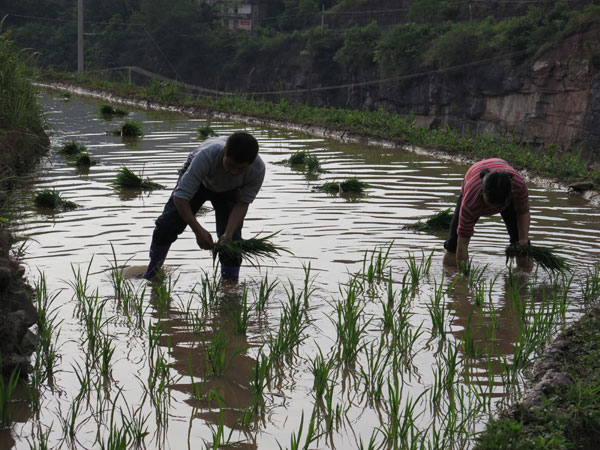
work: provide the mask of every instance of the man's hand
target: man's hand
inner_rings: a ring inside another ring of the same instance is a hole
[[[202,228],[196,232],[196,241],[198,245],[201,249],[209,250],[213,248],[214,244],[213,239],[210,233],[206,229]]]
[[[219,238],[218,243],[220,244],[232,241],[232,235],[227,233],[225,233]]]

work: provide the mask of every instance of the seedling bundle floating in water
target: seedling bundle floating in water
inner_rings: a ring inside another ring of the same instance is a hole
[[[107,104],[103,104],[100,108],[100,114],[103,116],[123,116],[128,114],[128,112],[118,107],[114,107],[111,105]]]
[[[63,199],[60,193],[53,189],[44,189],[35,193],[33,200],[35,204],[38,208],[43,208],[57,210],[67,211],[75,209],[79,206],[76,203]]]
[[[214,130],[209,124],[204,125],[204,126],[197,128],[197,130],[199,137],[205,139],[209,137],[216,136],[217,136],[216,132]]]
[[[564,259],[558,255],[554,254],[553,249],[545,247],[531,245],[519,246],[514,244],[506,247],[506,254],[507,260],[512,257],[527,257],[532,259],[546,271],[563,271],[568,269],[568,265]]]
[[[363,193],[365,189],[369,186],[368,183],[361,181],[354,177],[348,179],[341,183],[335,182],[329,182],[322,185],[317,189],[325,192],[333,194],[338,193],[348,193],[359,194]]]
[[[247,261],[254,265],[260,258],[266,257],[274,259],[282,252],[291,253],[288,249],[270,242],[272,238],[280,232],[276,232],[259,238],[258,234],[252,238],[235,241],[231,241],[223,243],[217,243],[214,247],[214,252],[228,258],[237,259],[242,259]]]
[[[75,156],[86,151],[86,147],[82,144],[78,143],[74,141],[69,141],[64,144],[57,152],[58,153],[67,156]]]
[[[293,166],[304,166],[305,170],[310,173],[323,173],[326,171],[321,168],[320,163],[317,157],[304,150],[300,150],[291,155],[289,159],[284,160],[277,163],[278,164]]]
[[[110,183],[114,188],[126,189],[130,188],[134,189],[151,190],[164,189],[163,185],[153,182],[148,178],[144,179],[140,176],[137,175],[128,168],[124,166],[120,168],[114,181]]]
[[[420,220],[412,225],[406,225],[404,229],[409,229],[419,231],[448,231],[452,220],[453,215],[451,212],[451,208],[447,208],[434,214],[428,218],[424,221]]]
[[[136,122],[128,121],[123,124],[120,129],[115,130],[111,134],[124,137],[135,138],[143,136],[142,128],[140,123]]]

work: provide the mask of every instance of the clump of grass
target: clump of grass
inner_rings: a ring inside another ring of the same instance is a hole
[[[36,207],[56,210],[60,210],[67,211],[72,210],[78,207],[76,203],[66,200],[62,198],[61,194],[54,189],[43,189],[40,191],[36,192],[33,198],[34,203]]]
[[[237,241],[231,241],[223,243],[217,243],[214,248],[215,252],[228,258],[243,259],[252,263],[263,257],[267,257],[273,259],[282,252],[292,253],[287,249],[272,243],[270,239],[280,232],[277,232],[261,237],[257,234],[254,238],[244,239]]]
[[[69,141],[64,144],[57,152],[58,153],[67,156],[75,156],[86,151],[86,147],[82,144],[78,143],[74,141]]]
[[[199,137],[205,139],[209,137],[215,136],[217,135],[213,128],[207,123],[201,127],[197,128],[197,130]]]
[[[114,107],[108,104],[104,104],[100,106],[100,114],[103,116],[123,116],[128,114],[128,112],[123,109],[118,107]]]
[[[124,166],[119,169],[119,170],[115,179],[110,183],[112,187],[123,189],[138,189],[152,191],[150,190],[164,189],[164,186],[158,183],[153,182],[147,177],[143,180],[143,173],[140,177],[128,168]]]
[[[518,246],[513,244],[506,248],[506,254],[507,260],[512,257],[527,257],[532,259],[546,271],[563,271],[568,269],[568,265],[565,260],[565,259],[555,254],[553,249],[545,247],[530,245]]]
[[[291,165],[304,165],[306,162],[307,157],[309,156],[308,152],[301,150],[303,151],[298,151],[291,155],[287,162]]]
[[[125,137],[135,137],[135,138],[143,136],[143,132],[141,126],[139,122],[128,121],[123,124],[120,129],[118,129],[112,132],[113,135]]]
[[[424,220],[420,220],[414,224],[406,225],[404,229],[409,229],[417,231],[425,231],[429,232],[442,231],[447,231],[449,228],[452,220],[453,214],[450,207],[434,214],[428,218]]]
[[[363,193],[365,189],[369,186],[368,183],[360,181],[356,177],[352,177],[340,183],[334,182],[328,182],[321,185],[318,189],[325,192],[334,194],[337,193],[349,193],[358,194]]]

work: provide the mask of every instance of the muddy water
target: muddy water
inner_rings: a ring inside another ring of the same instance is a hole
[[[148,448],[196,448],[212,440],[212,433],[220,422],[218,401],[196,400],[190,370],[204,394],[212,389],[220,394],[224,428],[241,447],[268,449],[289,446],[292,433],[298,434],[302,413],[307,424],[314,402],[311,363],[319,348],[328,356],[337,348],[334,302],[342,298],[340,287],[362,268],[365,251],[391,244],[390,265],[396,289],[407,270],[407,256],[433,253],[431,271],[412,298],[410,323],[424,331],[412,347],[411,369],[402,374],[403,400],[416,398],[432,385],[439,341],[431,338],[431,321],[426,307],[436,284],[450,285],[454,277],[441,268],[443,234],[416,233],[402,229],[408,223],[454,205],[466,167],[394,150],[350,145],[280,130],[252,128],[239,123],[213,121],[211,125],[220,136],[243,128],[257,137],[268,172],[259,196],[249,209],[244,234],[280,232],[275,241],[293,252],[261,263],[259,267],[243,266],[242,279],[250,289],[249,300],[253,300],[257,284],[266,275],[280,282],[262,315],[252,314],[246,336],[231,334],[228,300],[210,314],[206,327],[225,330],[232,365],[219,377],[203,377],[206,360],[203,342],[211,336],[193,333],[183,311],[186,304],[199,309],[197,291],[203,271],[213,272],[211,253],[197,249],[192,232],[186,231],[172,247],[166,264],[175,281],[172,311],[162,316],[163,332],[159,347],[172,367],[166,421],[157,420],[156,408],[145,394],[149,370],[148,324],[156,324],[159,316],[148,285],[145,300],[144,330],[127,323],[112,299],[115,292],[108,278],[114,250],[118,263],[131,275],[145,265],[154,219],[159,215],[187,155],[199,143],[195,129],[205,124],[205,120],[133,110],[127,120],[140,120],[145,135],[136,143],[123,143],[120,137],[108,136],[123,120],[106,121],[97,116],[98,102],[77,98],[66,102],[47,92],[40,97],[47,114],[54,150],[68,140],[83,143],[97,164],[84,173],[71,167],[62,156],[51,154],[36,180],[33,189],[54,188],[81,207],[71,212],[49,215],[28,207],[19,232],[28,238],[25,263],[32,283],[42,272],[56,298],[60,358],[52,385],[43,386],[39,417],[25,412],[2,447],[29,448],[28,441],[39,442],[40,433],[46,433],[51,447],[98,448],[108,437],[107,425],[114,404],[117,418],[139,408],[149,433],[144,440]],[[575,284],[590,265],[600,261],[600,222],[598,209],[565,193],[530,184],[533,243],[558,247],[576,271]],[[291,285],[300,291],[309,263],[315,289],[308,302],[311,322],[296,356],[279,366],[280,374],[267,389],[265,416],[246,429],[235,425],[243,409],[251,405],[250,368],[254,366],[258,350],[276,330]],[[80,388],[77,372],[86,365],[85,331],[76,315],[77,303],[70,285],[76,270],[90,271],[89,286],[107,300],[104,316],[111,319],[105,327],[115,345],[111,376],[104,380],[103,389],[78,410],[74,445],[64,432],[63,418],[67,418]],[[490,297],[500,320],[493,351],[510,358],[518,335],[517,321],[506,295],[507,272],[503,252],[508,238],[499,217],[481,219],[469,249],[477,266],[488,266],[484,279],[494,283]],[[339,372],[336,377],[334,404],[343,405],[345,418],[332,434],[312,444],[310,448],[357,448],[360,439],[366,443],[375,429],[387,421],[385,413],[362,399],[359,379]],[[447,299],[449,341],[459,340],[473,306],[474,291],[459,279]],[[109,184],[122,165],[170,188],[149,193],[115,191]],[[371,185],[363,198],[340,198],[312,190],[324,181],[339,181],[354,176]],[[315,177],[277,163],[298,150],[307,150],[318,157],[327,172]],[[378,342],[381,333],[379,301],[367,301],[364,316],[371,318],[363,342]],[[469,372],[486,380],[486,359],[471,361]],[[418,424],[429,424],[432,408],[420,400]],[[203,220],[208,230],[214,231],[214,219],[210,211]],[[576,317],[579,306],[575,295],[567,317]],[[475,339],[483,339],[486,323],[476,326]],[[503,388],[498,382],[492,395],[502,399]],[[132,283],[143,290],[147,283],[133,277]],[[230,297],[240,297],[240,287],[230,289]],[[375,289],[384,294],[385,285]]]

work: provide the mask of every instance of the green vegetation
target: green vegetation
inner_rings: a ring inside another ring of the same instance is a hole
[[[324,185],[319,186],[319,190],[332,194],[340,193],[355,194],[359,194],[363,193],[365,189],[369,186],[368,183],[361,181],[354,177],[346,180],[342,182],[329,182],[322,184]]]
[[[60,193],[54,189],[43,189],[37,192],[36,192],[33,198],[33,201],[36,207],[44,209],[50,209],[58,211],[68,211],[76,208],[79,206],[76,203],[63,199]]]
[[[104,105],[101,105],[99,110],[101,115],[106,118],[109,118],[113,116],[117,116],[119,117],[127,115],[128,113],[127,111],[119,107],[115,107],[111,105],[107,104],[102,104]]]
[[[425,231],[429,232],[444,231],[448,231],[452,220],[453,215],[451,207],[434,214],[428,218],[424,221],[420,220],[414,224],[410,224],[405,226],[406,229],[411,229],[417,231]]]
[[[62,145],[60,149],[56,152],[66,156],[73,157],[77,155],[86,151],[86,147],[82,144],[78,143],[74,141],[69,141]]]
[[[525,406],[520,404],[514,414],[505,414],[499,419],[493,420],[486,430],[479,435],[476,446],[477,450],[506,448],[519,449],[565,449],[594,448],[600,438],[600,336],[598,332],[600,325],[600,311],[596,307],[589,312],[576,324],[561,336],[569,344],[555,355],[551,370],[565,373],[572,382],[568,387],[555,387],[545,394],[537,406]]]
[[[112,186],[119,189],[137,189],[150,191],[160,189],[164,189],[163,185],[153,182],[147,177],[143,180],[143,173],[140,177],[128,168],[124,166],[119,169],[115,179],[111,183]]]
[[[239,260],[243,259],[252,262],[256,262],[261,258],[266,257],[274,259],[282,252],[291,253],[286,248],[279,246],[271,242],[271,239],[279,233],[277,232],[261,237],[257,235],[252,238],[226,242],[222,243],[217,243],[214,248],[214,252],[226,257]]]
[[[506,249],[507,262],[510,257],[526,257],[532,259],[545,270],[556,271],[564,271],[568,269],[568,265],[563,258],[555,254],[553,249],[539,246],[529,245],[522,246],[514,245],[509,245]]]
[[[73,162],[73,163],[76,167],[81,168],[89,167],[97,163],[91,159],[90,155],[86,152],[81,152],[74,157]]]
[[[197,131],[200,138],[205,139],[209,137],[215,136],[217,135],[213,128],[208,123],[198,128]]]
[[[131,138],[135,138],[143,136],[142,125],[138,122],[129,121],[122,124],[120,128],[112,132],[111,134],[118,136]]]

